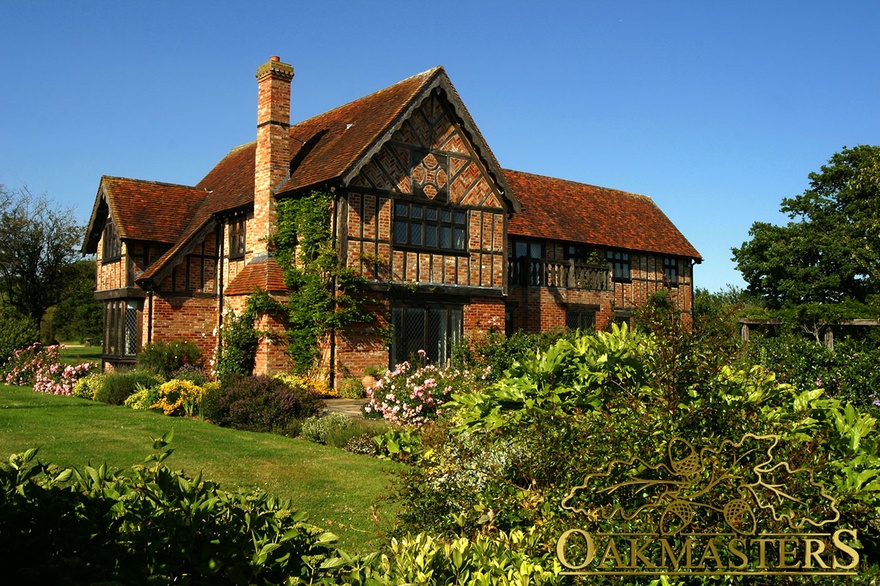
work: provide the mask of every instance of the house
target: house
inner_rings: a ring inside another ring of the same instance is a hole
[[[97,256],[97,297],[105,303],[104,366],[115,369],[133,363],[140,347],[150,342],[184,339],[197,343],[207,357],[216,353],[219,327],[230,310],[240,312],[256,288],[282,298],[287,288],[270,244],[276,221],[276,202],[318,190],[332,194],[332,225],[340,259],[367,278],[370,299],[379,321],[391,331],[390,340],[368,327],[334,332],[323,342],[324,366],[333,375],[344,371],[359,376],[365,367],[391,365],[421,348],[441,363],[461,336],[476,336],[491,329],[536,332],[563,327],[603,327],[613,320],[626,320],[630,312],[656,290],[669,287],[684,317],[691,315],[694,266],[702,257],[652,201],[644,196],[501,168],[442,67],[437,67],[372,94],[292,125],[289,98],[294,69],[274,56],[257,70],[258,114],[256,141],[233,148],[195,187],[106,176],[101,179],[82,249]],[[260,343],[257,372],[273,372],[290,367],[283,347],[269,338]]]

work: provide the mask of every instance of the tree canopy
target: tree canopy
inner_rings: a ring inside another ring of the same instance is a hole
[[[25,187],[13,191],[0,184],[0,296],[5,304],[12,307],[29,319],[38,331],[48,308],[68,297],[74,263],[79,256],[76,247],[81,237],[81,229],[74,217],[72,209],[59,209],[44,195],[34,195]]]
[[[863,317],[877,313],[871,306],[880,289],[880,146],[859,145],[836,152],[820,170],[809,174],[809,187],[800,195],[782,200],[781,209],[791,220],[786,226],[780,226],[764,222],[754,222],[749,233],[751,239],[732,249],[734,261],[748,284],[747,292],[761,297],[772,310],[785,310],[823,307],[828,312],[832,306],[836,308],[836,317]]]

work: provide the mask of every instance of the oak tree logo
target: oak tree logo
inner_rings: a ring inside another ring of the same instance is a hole
[[[583,483],[573,488],[562,502],[563,508],[582,514],[601,532],[604,526],[668,536],[686,533],[726,533],[734,535],[754,535],[760,528],[786,528],[802,531],[835,523],[840,517],[836,502],[816,480],[812,469],[791,466],[787,461],[775,461],[773,452],[779,441],[778,435],[759,436],[747,434],[738,442],[726,440],[719,445],[696,449],[685,439],[675,437],[667,443],[667,461],[657,464],[650,464],[637,457],[627,461],[612,461],[604,471],[586,476]]]

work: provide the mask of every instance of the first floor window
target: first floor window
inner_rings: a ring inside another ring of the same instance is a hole
[[[612,267],[612,279],[615,281],[631,281],[631,273],[630,256],[628,252],[609,250],[607,252],[607,259]]]
[[[410,360],[418,354],[420,350],[424,352],[427,359],[436,364],[446,364],[451,357],[453,347],[460,341],[462,333],[462,306],[435,306],[401,305],[392,307],[391,313],[392,323],[392,342],[390,355],[391,365]]]
[[[138,346],[138,302],[134,300],[111,300],[105,304],[105,329],[104,354],[118,356],[135,356]]]
[[[677,286],[678,284],[679,273],[678,268],[678,260],[670,257],[666,257],[663,259],[664,281],[665,283],[672,286]]]
[[[466,211],[404,202],[394,202],[394,223],[393,240],[395,244],[439,251],[464,252],[466,248],[467,236],[467,216]]]
[[[593,307],[576,307],[571,307],[566,310],[566,327],[571,330],[580,330],[585,331],[595,329],[596,319],[596,309]]]

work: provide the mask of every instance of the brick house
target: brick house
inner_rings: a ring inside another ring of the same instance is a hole
[[[248,296],[258,288],[283,298],[286,287],[267,240],[276,225],[275,201],[318,190],[332,194],[332,224],[340,258],[368,278],[370,300],[379,321],[390,328],[390,340],[367,327],[332,333],[324,343],[324,366],[332,377],[346,372],[358,377],[366,366],[388,366],[421,348],[441,363],[461,336],[477,336],[490,329],[536,332],[562,327],[603,327],[613,320],[622,320],[652,292],[668,286],[685,317],[692,311],[692,266],[702,260],[696,250],[648,197],[501,168],[442,67],[426,71],[373,94],[295,124],[290,124],[290,87],[294,69],[274,57],[258,69],[257,140],[234,148],[195,187],[106,176],[101,179],[82,249],[97,258],[97,298],[105,302],[104,366],[114,368],[133,363],[139,348],[150,342],[186,339],[199,344],[205,356],[215,355],[218,330],[228,310],[241,311]],[[289,367],[283,346],[264,339],[258,352],[257,372],[273,372]]]

